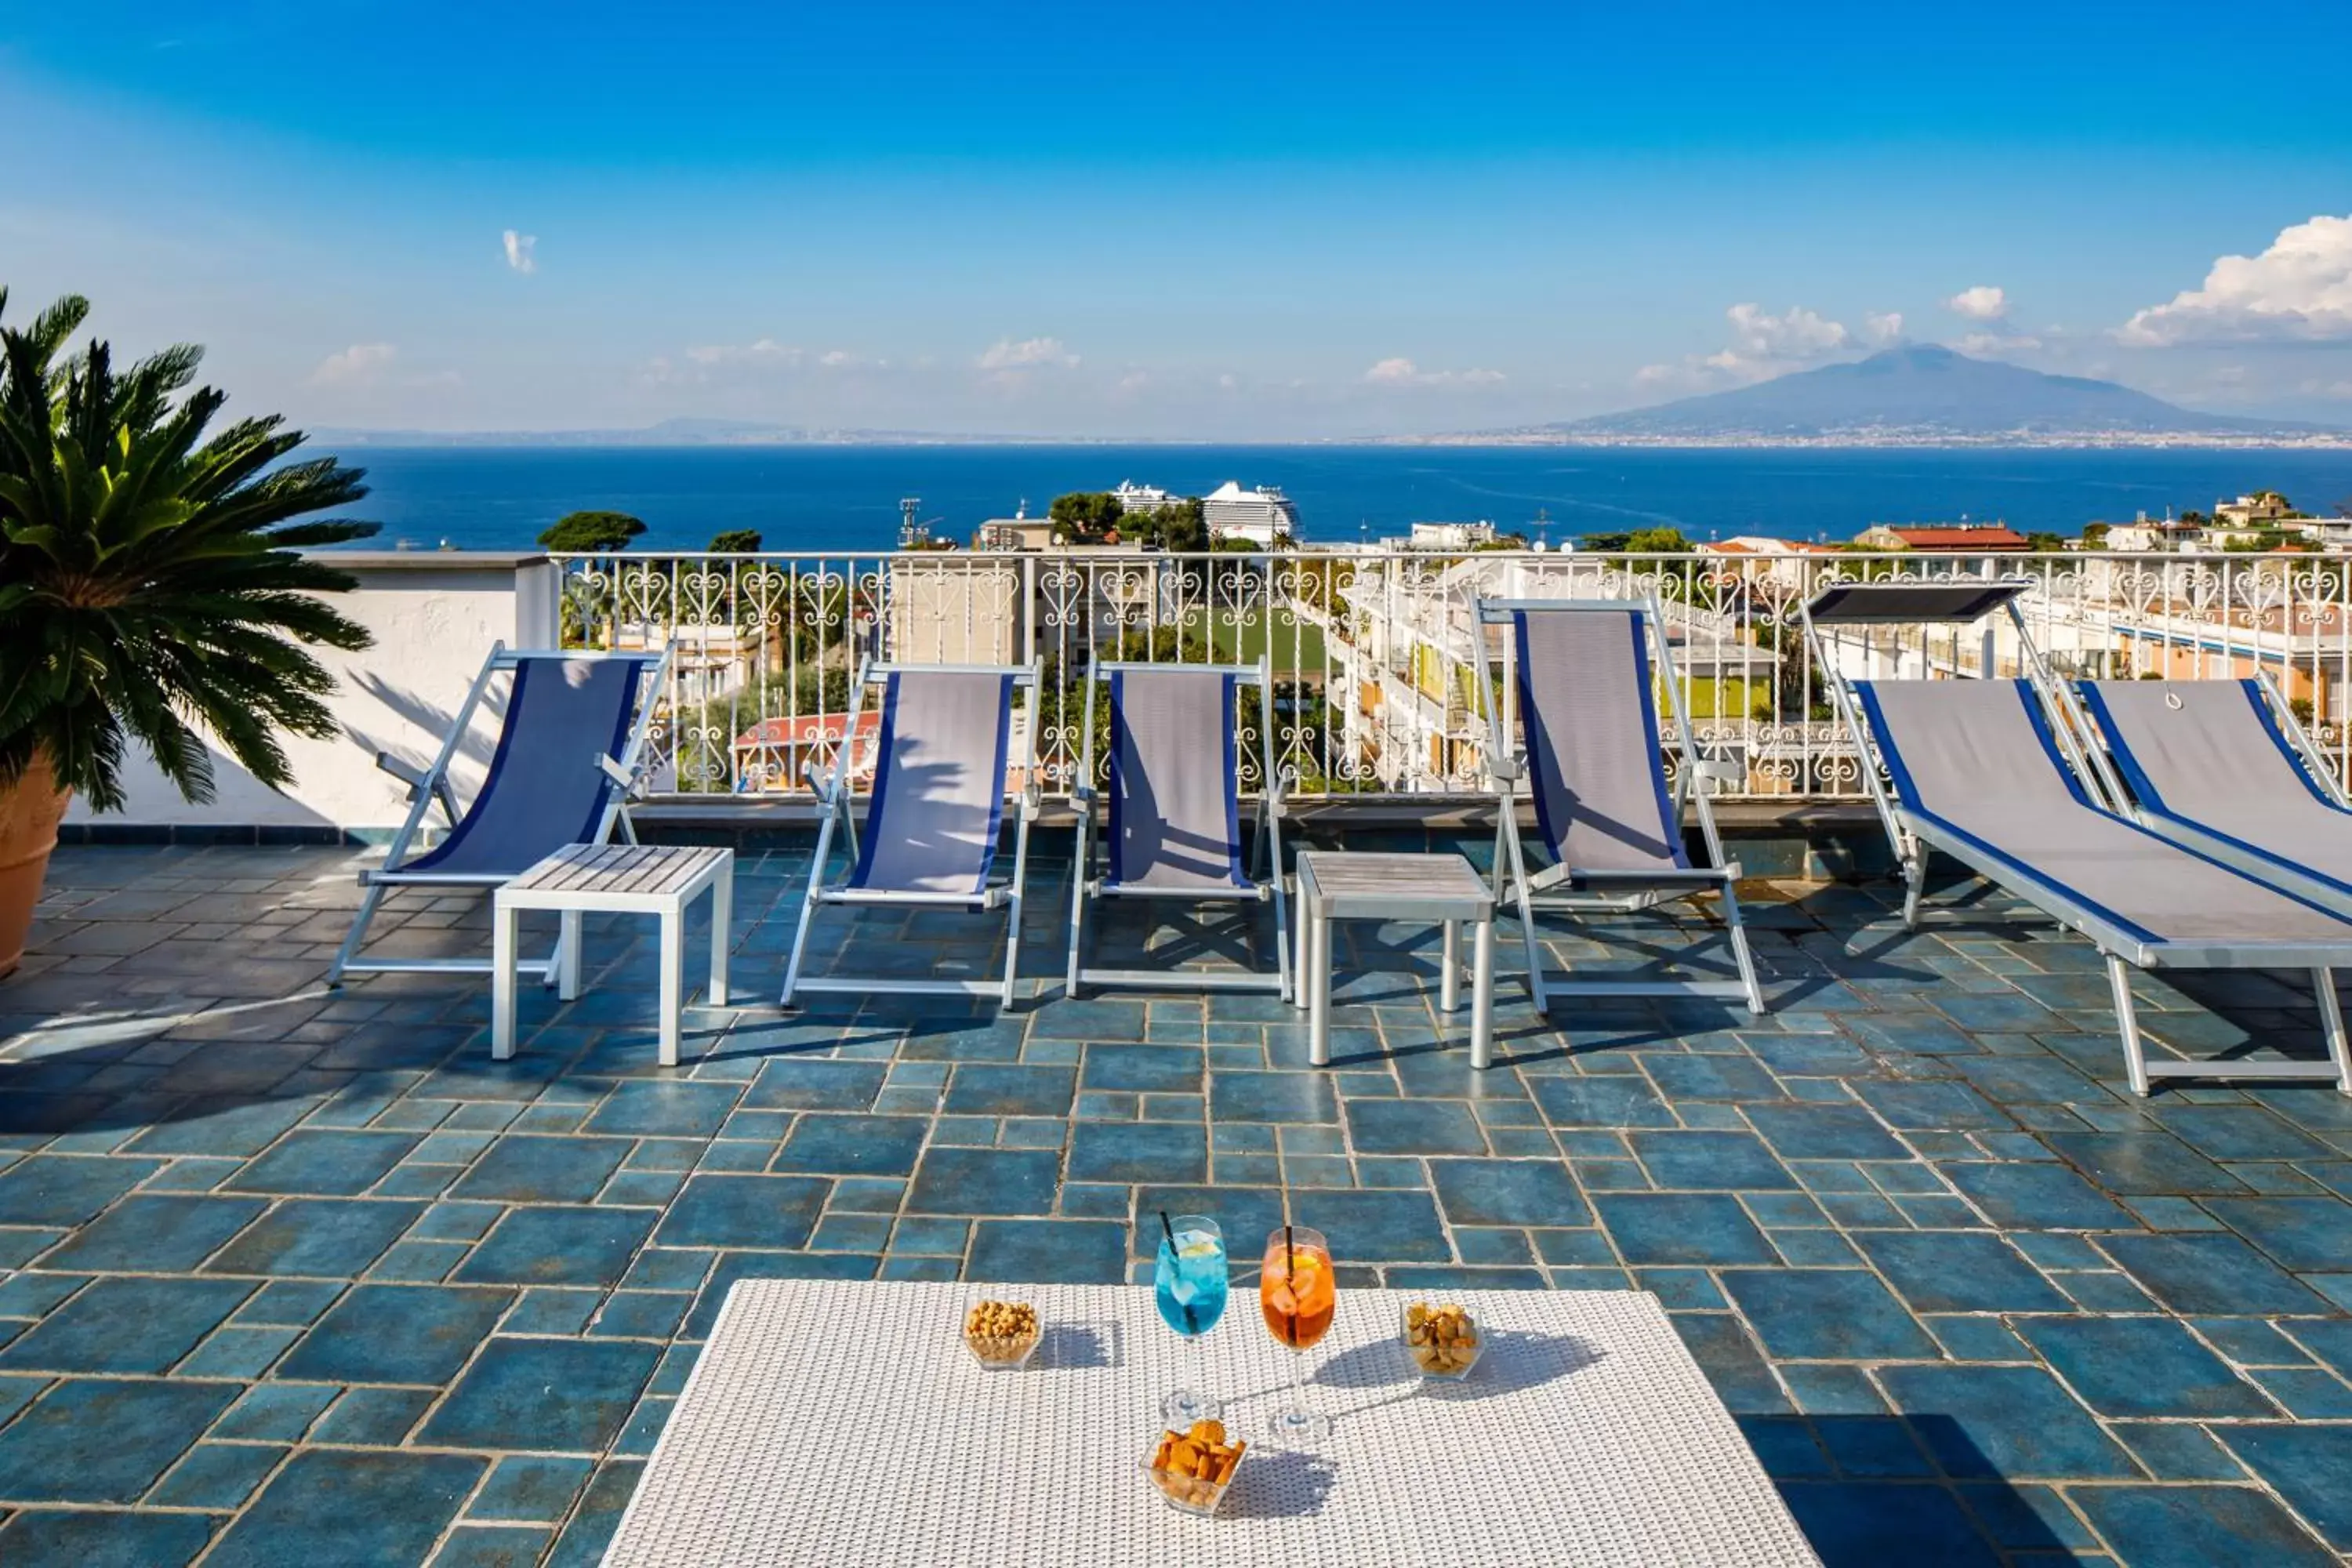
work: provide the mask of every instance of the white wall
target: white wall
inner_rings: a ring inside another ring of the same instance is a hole
[[[354,653],[321,647],[311,651],[337,677],[338,691],[330,700],[340,731],[331,741],[285,740],[295,783],[283,795],[266,787],[214,748],[216,798],[210,805],[185,803],[136,747],[125,771],[126,809],[100,816],[77,799],[68,821],[152,825],[264,826],[390,830],[406,815],[405,786],[373,765],[380,749],[422,766],[432,759],[494,640],[514,647],[550,647],[558,642],[558,569],[540,555],[500,552],[331,552],[332,560],[359,578],[359,589],[332,600],[338,609],[373,633],[373,646]],[[505,681],[501,677],[476,718],[454,770],[461,804],[478,783],[496,742]]]

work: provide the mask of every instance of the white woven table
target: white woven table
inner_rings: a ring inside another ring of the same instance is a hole
[[[686,906],[707,889],[712,897],[709,1003],[724,1006],[728,1001],[728,949],[731,915],[732,851],[707,847],[575,844],[553,852],[495,890],[493,904],[493,983],[492,1057],[502,1061],[514,1054],[516,1020],[515,964],[520,913],[527,910],[561,911],[562,920],[558,973],[561,997],[570,1001],[578,995],[583,939],[581,913],[593,911],[652,914],[660,921],[658,1061],[667,1067],[678,1062],[681,1010],[684,998],[684,929]]]
[[[1400,1306],[1430,1293],[1342,1289],[1333,1331],[1312,1355],[1311,1396],[1336,1424],[1319,1455],[1280,1453],[1259,1440],[1289,1371],[1250,1293],[1236,1290],[1223,1323],[1198,1342],[1184,1342],[1160,1323],[1146,1287],[1023,1286],[1047,1329],[1027,1370],[982,1372],[958,1337],[964,1308],[986,1290],[972,1285],[749,1279],[734,1287],[613,1540],[605,1562],[625,1568],[760,1564],[1237,1564],[1251,1568],[1306,1564],[1814,1564],[1818,1561],[1654,1296],[1632,1292],[1446,1292],[1482,1317],[1490,1347],[1465,1384],[1426,1394],[1394,1340]],[[1159,1431],[1158,1398],[1181,1382],[1223,1394],[1228,1430],[1252,1443],[1217,1518],[1195,1519],[1171,1509],[1138,1467]]]

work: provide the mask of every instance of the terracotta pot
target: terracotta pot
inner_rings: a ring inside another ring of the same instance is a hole
[[[60,823],[71,795],[69,791],[58,788],[46,756],[38,755],[13,787],[0,787],[0,978],[11,973],[20,963]]]

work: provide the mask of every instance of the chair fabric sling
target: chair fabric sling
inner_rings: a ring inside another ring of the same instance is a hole
[[[871,806],[848,887],[863,891],[976,895],[983,891],[996,855],[1003,812],[1013,678],[1010,673],[906,670],[887,677]]]
[[[1236,680],[1230,673],[1201,674],[1177,669],[1119,669],[1111,673],[1107,891],[1122,889],[1256,893],[1244,868],[1235,752]]]
[[[1518,697],[1534,803],[1545,846],[1555,860],[1578,871],[1687,870],[1692,868],[1667,789],[1642,613],[1630,608],[1621,613],[1555,614],[1519,612],[1515,616]]]
[[[389,871],[510,878],[566,844],[591,842],[617,785],[593,760],[597,753],[619,759],[634,720],[640,668],[631,661],[521,658],[516,665],[501,732],[482,786],[456,826],[435,847]]]
[[[1011,1006],[1018,962],[1028,832],[1035,815],[1039,666],[905,666],[869,662],[856,680],[831,766],[806,765],[824,809],[804,900],[787,964],[781,1005],[792,1007],[802,991],[863,994],[879,992],[992,996]],[[873,908],[1008,910],[1003,974],[994,980],[897,973],[857,975],[839,967],[805,979],[801,973],[816,912],[826,904]],[[866,691],[878,681],[883,703],[872,746],[872,789],[863,831],[852,815],[852,790]],[[1013,866],[1008,879],[994,876],[1006,797],[1011,787],[1021,793]],[[1023,689],[1030,694],[1025,759],[1013,759],[1014,700]],[[837,881],[826,882],[835,837],[849,836],[852,864]]]
[[[2139,810],[2161,832],[2171,827],[2248,873],[2300,889],[2313,883],[2334,902],[2352,905],[2352,813],[2330,797],[2313,776],[2281,727],[2259,680],[2086,681],[2077,688]]]
[[[1245,852],[1241,829],[1241,784],[1237,737],[1242,684],[1255,684],[1263,713],[1274,711],[1270,666],[1162,666],[1089,660],[1086,684],[1086,719],[1078,777],[1071,795],[1079,816],[1066,980],[1068,995],[1090,985],[1178,990],[1267,990],[1292,995],[1287,904],[1280,876],[1280,788],[1270,776],[1262,784],[1255,845]],[[1256,968],[1255,928],[1249,939],[1254,952],[1241,967],[1105,968],[1087,964],[1091,936],[1085,911],[1097,899],[1203,903],[1271,902],[1275,917],[1273,972]],[[1095,854],[1096,691],[1108,693],[1100,763],[1106,775],[1107,830],[1100,869]],[[1251,868],[1261,860],[1271,864],[1263,879]]]
[[[2186,944],[2346,941],[2352,930],[2331,913],[2189,850],[2091,803],[2079,780],[2064,767],[2036,692],[2023,680],[1854,682],[1906,809],[1961,837],[2000,864],[2043,883],[2147,943]]]
[[[383,864],[359,873],[364,893],[352,927],[328,975],[331,986],[350,973],[490,971],[491,959],[362,957],[367,930],[388,893],[401,887],[495,889],[568,844],[604,844],[616,827],[632,837],[625,799],[636,778],[670,652],[574,653],[509,650],[499,644],[488,656],[429,767],[417,771],[382,752],[377,764],[411,784],[411,809],[388,846]],[[480,785],[461,814],[453,805],[449,772],[495,675],[510,676],[497,743]],[[562,984],[566,998],[577,993],[579,918],[565,916],[557,947],[546,959],[523,960],[517,967]],[[440,841],[412,854],[428,810],[437,803],[452,819]]]
[[[1488,707],[1488,742],[1497,806],[1496,894],[1518,903],[1531,995],[1541,1009],[1553,995],[1690,995],[1741,999],[1757,1015],[1767,1011],[1735,889],[1739,868],[1724,858],[1706,794],[1696,784],[1702,772],[1664,640],[1663,612],[1657,601],[1480,600],[1475,605],[1481,700]],[[1717,894],[1738,979],[1548,980],[1534,918],[1540,909],[1634,910],[1707,893]],[[1507,639],[1521,745],[1516,757],[1493,700],[1496,688],[1486,665],[1489,627]],[[1549,868],[1530,870],[1517,822],[1517,782],[1523,767]],[[1679,756],[1682,786],[1670,789],[1657,700],[1663,684],[1673,701],[1671,742]],[[1681,826],[1685,801],[1694,809],[1708,859],[1695,863]]]

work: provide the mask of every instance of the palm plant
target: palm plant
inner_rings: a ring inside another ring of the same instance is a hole
[[[360,649],[369,635],[317,595],[354,587],[353,578],[297,551],[369,536],[374,524],[304,519],[364,496],[363,474],[328,458],[284,462],[305,438],[275,416],[235,420],[206,435],[226,395],[193,383],[202,351],[174,346],[119,372],[104,342],[64,353],[89,309],[82,298],[65,297],[22,329],[0,329],[0,798],[24,784],[79,793],[98,809],[120,808],[127,742],[134,739],[188,801],[209,801],[215,787],[208,740],[260,782],[280,788],[291,781],[281,733],[327,739],[336,729],[324,698],[334,679],[303,645]]]

